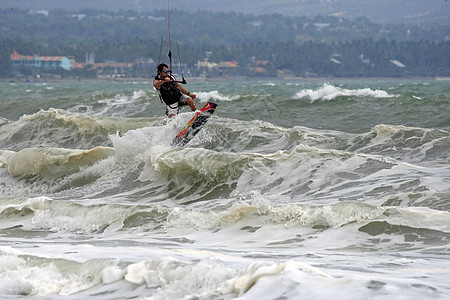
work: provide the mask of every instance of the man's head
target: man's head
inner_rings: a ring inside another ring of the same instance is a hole
[[[171,72],[168,67],[165,63],[160,63],[162,64],[159,64],[157,68],[159,76],[161,77],[165,77],[169,76]]]

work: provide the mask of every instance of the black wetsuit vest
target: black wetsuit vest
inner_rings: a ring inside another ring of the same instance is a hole
[[[177,82],[171,81],[170,82],[166,82],[161,85],[159,89],[159,92],[161,100],[167,105],[175,104],[175,103],[179,102],[180,98],[182,94],[176,83]],[[159,80],[163,80],[158,76],[156,76],[155,79]]]

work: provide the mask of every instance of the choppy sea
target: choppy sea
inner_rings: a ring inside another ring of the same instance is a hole
[[[198,135],[183,148],[170,147],[170,141],[193,115],[188,109],[169,122],[150,82],[58,82],[0,83],[0,298],[6,299],[177,299],[450,299],[450,82],[430,80],[324,80],[198,82],[188,83],[187,90],[197,94],[199,107],[211,100],[220,106]]]

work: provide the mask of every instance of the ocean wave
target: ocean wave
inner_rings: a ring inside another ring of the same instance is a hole
[[[450,233],[450,225],[446,220],[450,216],[449,212],[425,208],[409,207],[404,208],[384,206],[375,206],[357,202],[342,202],[330,205],[275,204],[270,202],[255,191],[251,201],[236,202],[225,209],[195,210],[180,208],[174,208],[167,217],[165,229],[169,231],[197,230],[213,230],[229,228],[251,232],[255,232],[271,225],[281,225],[288,231],[299,226],[312,230],[322,231],[335,229],[347,226],[356,226],[359,230],[373,236],[385,234],[404,237],[412,243],[416,242],[427,243],[426,234],[430,234],[429,239],[440,239],[445,245]],[[291,240],[281,241],[269,241],[268,245],[274,245],[304,242],[304,238],[296,241]],[[414,239],[408,236],[414,233],[422,232]]]
[[[332,298],[361,299],[443,299],[449,297],[448,285],[450,224],[449,132],[447,128],[448,86],[431,80],[427,87],[411,86],[411,80],[356,80],[337,82],[312,105],[307,98],[291,99],[298,91],[324,92],[319,81],[248,81],[194,83],[190,89],[221,103],[217,111],[194,139],[184,147],[171,147],[171,140],[194,114],[187,109],[169,121],[155,92],[148,90],[152,83],[135,84],[115,82],[52,83],[54,91],[39,87],[40,92],[25,93],[25,89],[36,89],[32,83],[20,83],[13,89],[4,89],[1,109],[6,119],[0,119],[0,292],[3,298],[88,299],[264,299]],[[13,177],[8,171],[8,164],[14,162],[22,170]],[[376,98],[378,89],[388,92],[388,98]],[[335,92],[357,94],[349,96],[334,96]],[[100,156],[85,154],[98,148]]]
[[[421,284],[419,280],[412,278],[401,279],[393,270],[390,276],[358,270],[336,274],[335,270],[319,268],[309,263],[291,259],[278,261],[262,260],[251,261],[242,259],[238,261],[211,251],[189,251],[197,260],[188,262],[182,255],[183,251],[173,251],[173,256],[133,261],[127,261],[115,259],[92,259],[81,262],[64,259],[56,259],[23,254],[18,251],[11,252],[9,248],[2,247],[4,255],[0,256],[0,293],[9,296],[27,296],[50,297],[52,300],[55,295],[79,299],[104,299],[106,294],[111,299],[135,298],[146,299],[230,299],[295,299],[301,298],[328,299],[338,294],[344,298],[363,299],[373,297],[374,293],[388,294],[385,298],[393,298],[388,291],[405,289],[400,296],[407,298],[436,299],[445,298],[445,289]],[[437,271],[443,272],[442,268]]]
[[[80,148],[91,148],[97,146],[110,146],[109,134],[120,132],[124,133],[129,130],[160,122],[160,119],[155,120],[149,119],[125,119],[109,117],[98,117],[75,113],[70,113],[60,109],[51,109],[47,110],[43,110],[31,115],[24,115],[17,121],[8,123],[0,128],[0,148],[18,151],[25,148],[36,147],[36,145],[47,147]]]
[[[14,227],[17,235],[19,231],[24,232],[20,236],[27,236],[26,232],[35,231],[40,231],[42,236],[49,235],[55,232],[64,233],[62,232],[75,233],[80,235],[101,234],[106,231],[118,231],[122,230],[135,231],[161,230],[165,225],[167,217],[173,208],[163,206],[158,204],[154,205],[143,205],[139,206],[123,204],[107,204],[101,203],[93,205],[84,205],[80,203],[55,200],[48,197],[41,196],[41,197],[22,199],[4,199],[0,207],[0,216],[2,220],[0,227],[4,230],[12,230]]]
[[[445,297],[441,291],[431,286],[420,284],[418,280],[409,278],[402,280],[395,278],[396,274],[382,276],[361,271],[353,275],[348,273],[335,275],[329,270],[323,270],[308,263],[290,259],[285,261],[237,261],[222,257],[216,257],[213,251],[191,251],[198,259],[194,261],[187,261],[183,258],[167,256],[156,259],[149,259],[132,262],[115,259],[92,259],[82,262],[64,259],[56,259],[12,253],[8,253],[9,249],[2,248],[7,254],[0,256],[0,293],[9,296],[27,296],[50,297],[57,296],[96,299],[115,298],[168,299],[180,299],[184,298],[195,299],[294,299],[301,298],[329,299],[337,294],[345,298],[370,298],[377,292],[405,289],[400,295],[408,299],[418,297],[428,299]]]
[[[326,203],[332,199],[349,200],[363,200],[374,204],[387,203],[401,203],[407,205],[431,204],[433,208],[444,208],[449,205],[445,203],[446,191],[441,187],[447,184],[444,174],[448,170],[444,162],[449,153],[438,150],[445,148],[449,136],[445,131],[384,125],[377,126],[369,133],[357,135],[331,131],[315,130],[304,127],[283,128],[261,121],[234,121],[231,127],[229,119],[215,117],[187,147],[177,148],[170,147],[170,136],[174,136],[177,128],[192,115],[187,113],[166,124],[146,127],[108,135],[109,141],[113,147],[97,146],[87,150],[48,147],[23,149],[17,152],[4,150],[0,156],[0,165],[15,176],[33,178],[31,182],[21,182],[19,190],[33,194],[33,190],[58,192],[61,197],[69,193],[108,194],[132,198],[144,194],[156,202],[170,199],[188,204],[200,203],[215,198],[228,198],[258,190],[275,202],[277,198],[316,203]],[[426,165],[430,155],[442,157],[442,166]],[[7,190],[10,183],[5,180],[3,191],[5,195],[10,194]],[[97,187],[95,191],[90,191],[90,184],[95,181]],[[404,173],[416,174],[412,177],[402,177]],[[30,184],[41,179],[39,186]],[[227,141],[225,146],[222,139]]]
[[[172,207],[159,204],[143,204],[136,206],[121,204],[104,204],[92,206],[56,201],[43,197],[29,199],[16,204],[9,204],[1,207],[1,214],[11,220],[11,216],[17,216],[20,224],[26,228],[34,227],[42,230],[75,232],[87,234],[92,232],[115,231],[120,230],[145,231],[150,230],[183,232],[183,230],[215,230],[230,228],[255,231],[270,224],[282,225],[286,229],[299,226],[317,230],[334,229],[351,225],[357,224],[361,231],[373,235],[384,233],[403,234],[397,230],[391,230],[396,226],[403,226],[415,229],[405,230],[403,235],[418,229],[439,232],[445,235],[450,234],[450,226],[446,221],[449,216],[448,212],[426,208],[412,207],[375,206],[357,202],[341,202],[329,205],[291,204],[276,204],[270,201],[257,192],[252,192],[249,199],[243,199],[236,201],[205,205],[192,208],[182,206]],[[21,219],[25,210],[28,216],[30,224]],[[384,229],[376,224],[388,224]],[[11,222],[3,226],[12,226]]]
[[[50,178],[56,178],[77,172],[83,167],[91,165],[110,156],[114,153],[114,149],[109,147],[96,147],[88,150],[53,148],[29,148],[21,150],[17,153],[7,152],[0,157],[1,165],[7,169],[12,176],[26,177],[35,176],[44,176]]]
[[[339,97],[348,97],[352,96],[357,97],[386,98],[390,98],[397,97],[397,95],[392,95],[385,91],[381,90],[373,90],[369,88],[359,89],[348,89],[337,87],[327,83],[324,83],[321,87],[315,90],[311,89],[305,89],[299,92],[295,95],[294,99],[298,99],[309,98],[312,103],[319,100],[324,100],[326,101],[333,100]]]
[[[371,181],[373,186],[386,184],[383,175],[383,170],[391,170],[397,164],[380,157],[330,149],[322,149],[300,144],[290,151],[278,151],[266,154],[250,152],[230,153],[218,152],[198,148],[182,149],[153,156],[149,159],[139,180],[158,181],[163,180],[171,187],[170,192],[171,197],[188,199],[192,201],[201,195],[205,196],[209,194],[218,197],[226,197],[248,192],[252,188],[271,195],[274,199],[282,194],[282,198],[295,199],[308,199],[312,201],[324,201],[330,197],[335,197],[345,199],[356,199],[365,197],[366,192],[357,188],[367,179]],[[352,193],[345,192],[352,185]]]
[[[124,272],[120,270],[117,260],[107,259],[95,259],[82,263],[66,260],[60,260],[49,258],[26,255],[8,254],[4,254],[0,256],[0,294],[5,295],[35,296],[42,297],[54,295],[68,296],[77,293],[81,293],[103,283],[107,284],[113,282],[118,281],[123,278]],[[8,249],[3,249],[1,252],[8,251]]]
[[[384,219],[387,208],[379,208],[364,204],[354,203],[340,203],[329,206],[315,206],[295,204],[287,204],[273,205],[268,201],[264,199],[256,192],[252,203],[242,202],[233,204],[230,208],[219,212],[204,212],[196,210],[187,210],[179,208],[174,209],[168,216],[166,227],[168,229],[193,228],[198,230],[205,229],[212,229],[233,226],[237,223],[246,223],[248,229],[257,228],[269,223],[276,224],[282,224],[287,227],[290,227],[299,225],[317,229],[336,228],[341,227],[354,222],[363,223],[371,220]]]
[[[197,98],[197,99],[203,103],[205,103],[209,101],[222,101],[226,102],[227,101],[231,101],[235,100],[239,98],[238,96],[228,96],[220,94],[218,91],[210,91],[208,92],[196,92]]]
[[[348,151],[354,151],[381,155],[398,159],[403,161],[416,162],[423,162],[432,161],[435,163],[442,162],[443,165],[450,160],[450,153],[444,149],[449,149],[450,143],[450,133],[443,130],[401,126],[402,125],[390,125],[380,124],[372,128],[370,132],[358,135],[348,140]]]
[[[411,243],[416,243],[418,242],[428,244],[432,244],[436,246],[445,245],[447,244],[450,237],[450,232],[445,232],[437,230],[429,229],[430,228],[413,227],[400,224],[391,224],[386,221],[373,221],[359,228],[359,231],[364,232],[372,236],[399,235],[405,237],[405,242]]]
[[[138,114],[150,106],[152,102],[158,98],[156,92],[151,92],[143,90],[139,90],[137,91],[133,91],[131,95],[129,94],[118,94],[111,96],[103,97],[96,99],[95,103],[88,105],[87,107],[92,114],[98,116],[102,116],[121,117],[126,118]],[[163,107],[161,104],[161,111],[163,111]]]
[[[200,206],[193,208],[181,206],[173,207],[160,204],[150,204],[132,205],[116,203],[112,204],[101,203],[88,205],[72,202],[60,201],[45,197],[22,199],[11,199],[0,205],[1,226],[3,229],[16,227],[22,230],[36,230],[52,232],[75,232],[79,234],[102,233],[106,231],[120,231],[124,230],[151,231],[215,230],[230,228],[237,230],[249,230],[253,232],[271,224],[283,225],[284,229],[300,226],[318,230],[334,229],[358,223],[359,231],[375,236],[382,234],[407,235],[412,232],[425,231],[437,233],[444,241],[450,235],[449,212],[420,207],[375,206],[358,202],[340,202],[330,205],[316,205],[292,203],[277,204],[270,201],[254,190],[247,196],[238,201],[224,201],[224,205],[220,203]]]
[[[405,230],[403,234],[420,229],[450,234],[450,226],[446,221],[449,216],[449,212],[421,208],[407,207],[403,208],[384,206],[379,207],[363,203],[353,202],[342,202],[330,205],[284,204],[274,204],[257,192],[252,192],[249,200],[233,201],[226,206],[218,204],[212,205],[208,208],[199,206],[195,209],[181,206],[173,207],[160,204],[143,204],[136,206],[125,204],[100,204],[84,205],[80,203],[60,201],[45,197],[30,198],[22,200],[18,199],[12,199],[0,206],[1,228],[19,228],[24,231],[37,230],[44,232],[75,232],[79,234],[86,234],[119,231],[135,231],[144,232],[148,230],[166,232],[190,230],[218,230],[226,228],[234,228],[240,230],[256,231],[260,228],[270,224],[281,225],[286,229],[299,226],[317,230],[335,229],[353,224],[359,224],[360,231],[373,235],[392,232],[396,234],[401,233],[393,227],[402,226],[415,229]],[[387,224],[383,228],[377,224]]]
[[[12,121],[9,120],[5,118],[1,117],[0,118],[0,127],[12,122]]]

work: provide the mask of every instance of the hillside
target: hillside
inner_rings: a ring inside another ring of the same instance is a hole
[[[259,15],[276,13],[289,16],[303,16],[312,17],[320,15],[325,16],[332,15],[352,19],[363,16],[374,22],[385,23],[430,23],[449,24],[450,14],[450,3],[446,0],[379,0],[375,1],[369,0],[280,0],[276,1],[260,0],[227,0],[226,5],[220,0],[171,0],[171,7],[184,11],[195,12],[200,10],[212,12],[226,12],[233,11],[238,13]],[[167,1],[155,0],[80,0],[76,1],[44,0],[27,1],[23,0],[1,0],[0,8],[13,8],[43,10],[63,9],[72,11],[86,8],[102,10],[134,10],[140,12],[151,12],[157,9],[167,8]]]

